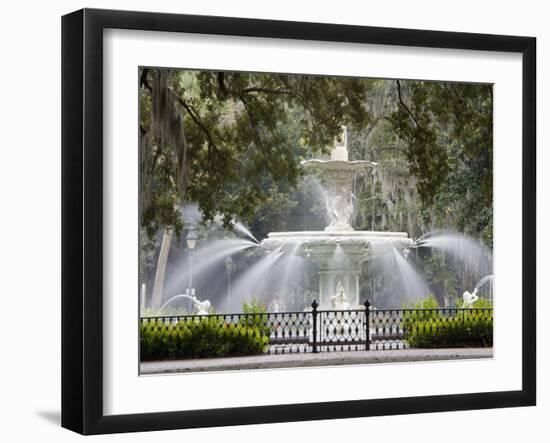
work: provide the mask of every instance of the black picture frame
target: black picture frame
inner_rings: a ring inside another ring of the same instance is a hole
[[[525,37],[386,28],[158,13],[83,9],[64,16],[62,20],[62,426],[83,434],[94,434],[297,421],[524,406],[536,405],[536,62],[536,38]],[[324,41],[518,53],[522,55],[522,194],[523,198],[522,267],[522,389],[514,391],[492,392],[298,404],[281,404],[260,406],[121,415],[103,415],[103,344],[102,340],[103,310],[102,286],[103,282],[103,200],[102,142],[103,134],[103,30],[108,28]]]

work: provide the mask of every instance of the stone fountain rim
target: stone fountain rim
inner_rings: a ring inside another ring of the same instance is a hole
[[[408,236],[408,233],[404,232],[378,231],[360,231],[348,230],[342,231],[335,230],[331,231],[299,231],[277,232],[272,232],[268,234],[268,239],[285,238],[291,237],[296,238],[310,237],[327,238],[356,237],[363,238],[367,237],[371,238],[392,239],[390,238],[408,239],[412,241]]]
[[[334,170],[346,170],[364,168],[368,166],[373,167],[377,167],[378,164],[374,162],[363,160],[356,160],[352,161],[344,160],[331,160],[311,159],[302,161],[301,164],[306,167],[309,166],[318,166],[324,168],[330,168]]]

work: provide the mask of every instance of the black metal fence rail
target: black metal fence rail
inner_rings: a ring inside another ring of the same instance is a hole
[[[312,349],[313,352],[368,350],[368,323],[366,320],[365,310],[325,311],[318,311],[319,332],[316,336],[316,349]]]
[[[446,347],[459,340],[462,346],[492,346],[493,308],[459,308],[371,310],[367,300],[364,308],[349,310],[318,310],[318,303],[314,301],[310,310],[290,312],[247,313],[146,317],[141,318],[142,352],[155,358],[155,347],[167,346],[171,349],[164,355],[161,351],[157,357],[190,358],[217,356],[246,355],[257,353],[280,354],[289,353],[403,349],[411,347]]]

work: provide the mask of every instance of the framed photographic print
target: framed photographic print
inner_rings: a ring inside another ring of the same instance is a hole
[[[84,434],[92,434],[535,405],[536,397],[536,317],[535,38],[231,18],[85,9],[62,17],[62,170],[63,174],[62,245],[62,426]]]

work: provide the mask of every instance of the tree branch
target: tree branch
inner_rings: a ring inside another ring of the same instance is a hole
[[[464,99],[458,92],[454,86],[453,83],[450,83],[450,89],[455,96],[464,107],[466,107],[466,104]],[[444,83],[444,86],[447,90],[447,86],[446,83]]]
[[[223,71],[217,73],[217,81],[220,92],[222,92],[223,95],[226,96],[228,92],[224,81],[225,74]]]
[[[254,119],[250,110],[248,102],[246,100],[242,94],[239,97],[239,98],[243,104],[243,105],[248,116],[249,124],[255,136],[256,140],[256,141],[261,148],[265,151],[265,148],[262,142],[261,137],[255,124]]]
[[[147,76],[149,69],[145,68],[143,68],[140,77],[140,86],[143,86],[150,91],[152,91],[152,88],[147,78]]]
[[[169,88],[169,90],[174,97],[186,111],[187,111],[191,118],[206,136],[209,144],[215,149],[218,149],[214,142],[209,130],[202,122],[198,113],[180,96],[173,89]]]
[[[249,88],[242,89],[241,94],[253,93],[260,92],[258,93],[277,94],[290,94],[293,92],[289,89],[280,88],[278,89],[272,89],[260,87],[249,87]]]
[[[152,175],[157,163],[159,157],[161,153],[161,150],[159,146],[157,145],[156,145],[154,150],[153,157],[153,161],[151,162],[150,173]]]
[[[407,106],[404,102],[402,97],[400,81],[396,79],[397,86],[398,96],[400,104],[407,112],[410,117],[411,117],[415,124],[418,128],[422,129],[422,127],[417,120],[412,112]]]

